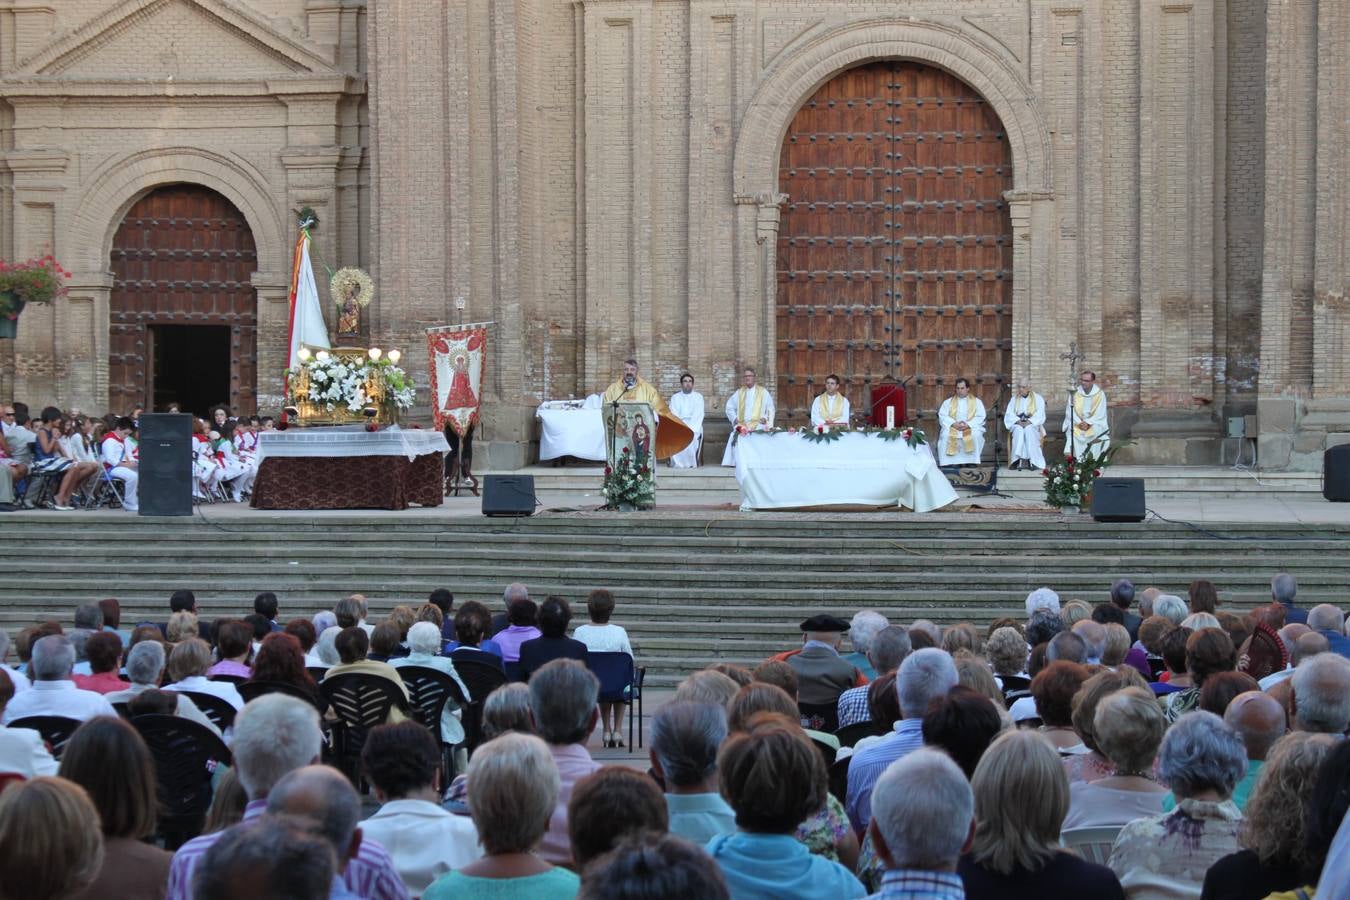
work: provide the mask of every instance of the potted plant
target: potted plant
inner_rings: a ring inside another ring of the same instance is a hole
[[[1067,512],[1077,512],[1090,502],[1094,482],[1111,463],[1116,453],[1132,442],[1124,441],[1104,449],[1097,445],[1104,442],[1100,438],[1089,443],[1081,457],[1068,455],[1048,465],[1042,472],[1047,502],[1051,505]]]
[[[68,290],[62,279],[70,279],[70,274],[59,265],[51,254],[39,258],[11,264],[0,260],[0,338],[14,338],[17,333],[17,318],[27,303],[48,304],[66,295]]]

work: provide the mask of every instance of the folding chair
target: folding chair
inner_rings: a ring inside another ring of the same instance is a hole
[[[632,656],[622,652],[589,652],[586,659],[586,665],[596,676],[600,682],[599,700],[603,702],[625,703],[628,707],[629,731],[628,748],[634,747],[634,714],[636,709],[638,722],[636,747],[643,747],[643,736],[641,723],[642,713],[642,687],[645,676],[646,667],[636,667]]]
[[[100,468],[100,476],[91,496],[86,502],[85,509],[91,509],[102,508],[119,509],[123,507],[123,493],[120,481],[111,477],[109,468],[105,466]]]

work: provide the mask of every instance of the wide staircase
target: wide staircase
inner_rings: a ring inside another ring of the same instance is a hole
[[[922,616],[944,624],[968,619],[983,626],[1001,616],[1024,618],[1023,600],[1030,589],[1049,584],[1064,598],[1101,602],[1114,576],[1180,593],[1195,577],[1215,581],[1228,608],[1242,611],[1269,598],[1269,578],[1281,570],[1298,574],[1301,603],[1343,602],[1350,579],[1349,527],[1280,525],[1190,527],[1153,522],[1141,525],[1098,524],[1085,517],[979,515],[920,517],[895,515],[705,513],[591,514],[513,519],[419,519],[392,513],[246,517],[225,522],[132,518],[62,519],[49,514],[11,514],[0,522],[0,562],[10,575],[0,582],[0,625],[12,633],[40,618],[54,617],[69,625],[75,604],[111,595],[122,600],[125,623],[164,618],[172,590],[192,588],[204,618],[244,614],[255,592],[272,589],[281,599],[282,619],[310,614],[355,591],[367,595],[375,618],[398,603],[418,604],[437,586],[452,589],[458,602],[476,598],[497,612],[505,583],[523,580],[537,599],[556,592],[572,601],[577,624],[585,621],[584,598],[589,588],[611,587],[619,599],[614,621],[627,627],[654,686],[666,685],[716,659],[751,664],[799,642],[798,620],[818,611],[846,616],[870,606],[903,623]]]

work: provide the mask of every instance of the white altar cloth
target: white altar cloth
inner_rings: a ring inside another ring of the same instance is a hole
[[[256,455],[259,464],[268,457],[327,457],[404,456],[411,462],[418,456],[433,453],[447,454],[450,448],[443,434],[437,431],[413,429],[404,430],[394,425],[372,433],[365,431],[363,426],[292,428],[285,431],[260,432]]]
[[[815,443],[797,434],[783,432],[742,435],[737,445],[736,477],[741,487],[742,510],[796,508],[841,505],[898,506],[921,512],[936,510],[956,500],[958,495],[938,467],[928,444],[911,449],[902,438],[889,442],[874,434],[847,432],[836,441]]]
[[[597,393],[583,401],[549,401],[541,404],[535,413],[541,424],[540,449],[540,461],[568,456],[597,461],[607,460],[604,427],[601,412],[601,397]]]

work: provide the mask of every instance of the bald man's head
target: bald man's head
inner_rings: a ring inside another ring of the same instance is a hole
[[[1291,661],[1294,666],[1307,659],[1330,650],[1329,640],[1325,635],[1310,631],[1299,636],[1295,641],[1291,653]]]
[[[293,771],[281,779],[268,794],[268,813],[294,816],[314,823],[314,833],[328,841],[336,856],[339,871],[344,870],[348,859],[355,854],[360,845],[361,834],[357,826],[361,812],[359,798],[348,779],[334,768],[321,765],[309,765]]]
[[[1225,712],[1224,721],[1238,731],[1246,746],[1248,758],[1252,760],[1264,760],[1274,743],[1287,732],[1287,723],[1285,709],[1277,700],[1260,691],[1247,691],[1235,697]]]

